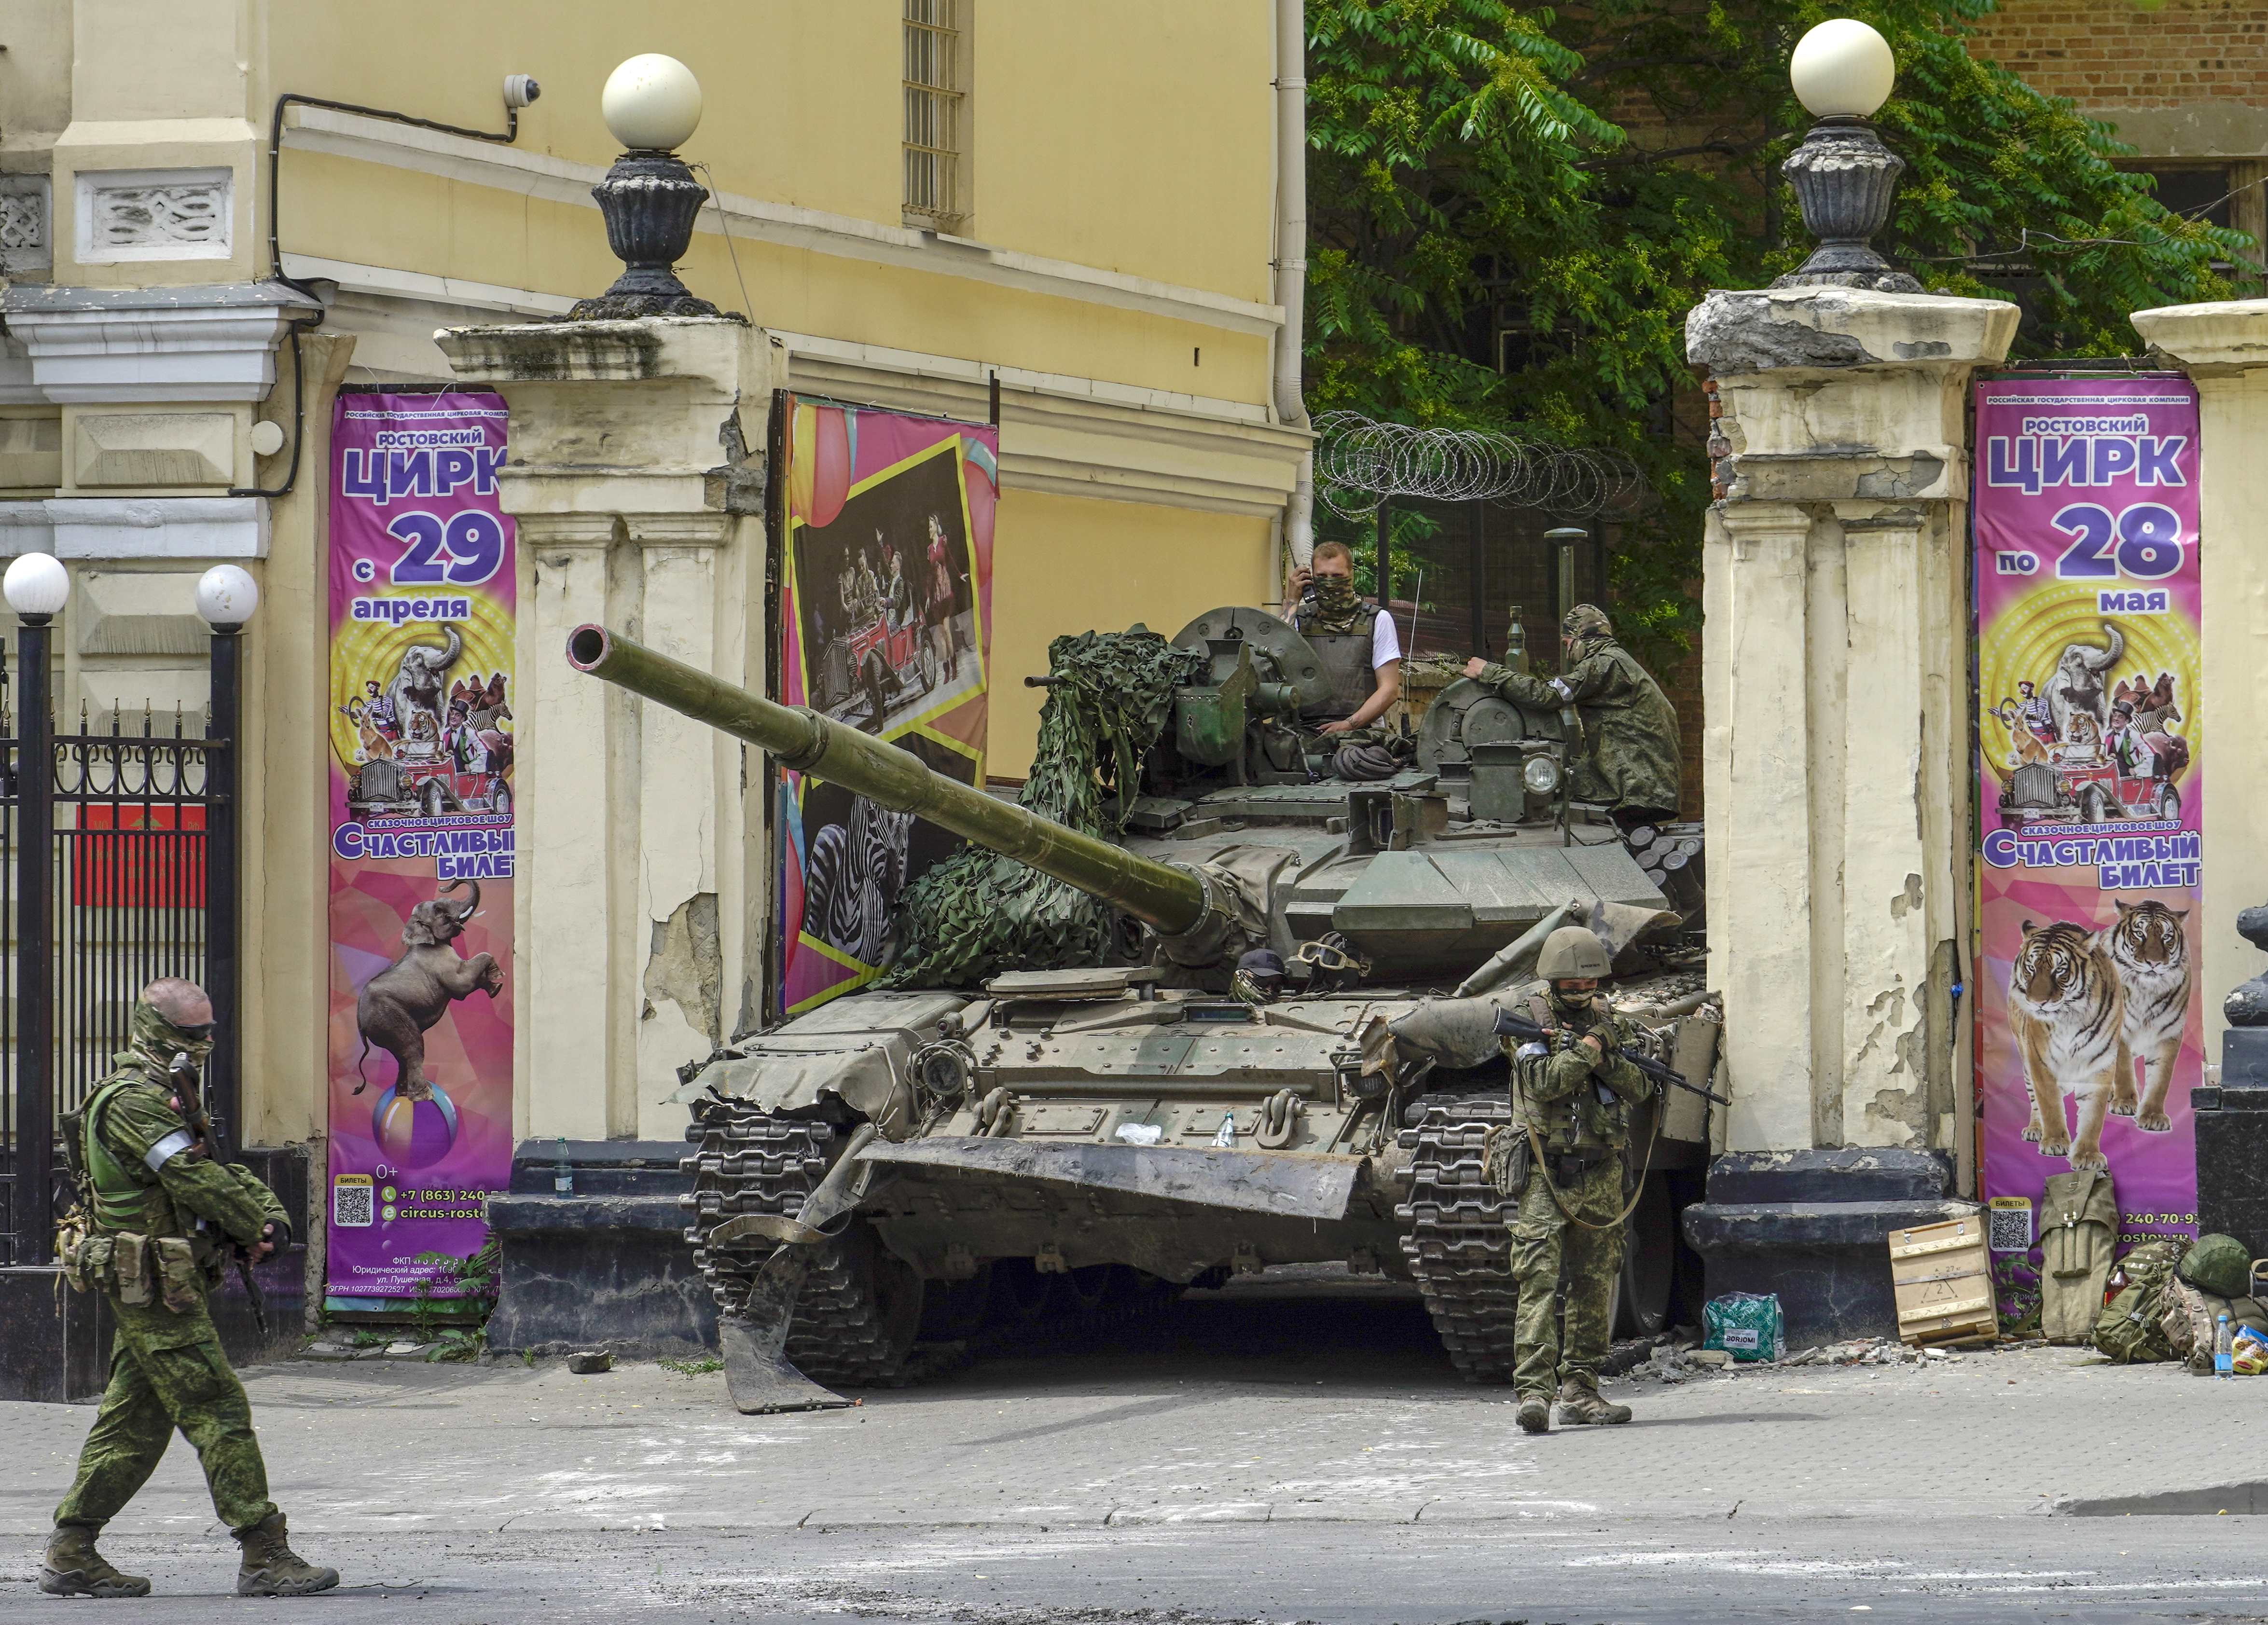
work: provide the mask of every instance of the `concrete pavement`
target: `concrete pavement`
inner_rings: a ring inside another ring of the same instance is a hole
[[[516,1618],[502,1600],[535,1592],[690,1617],[781,1618],[935,1606],[1061,1609],[1092,1591],[1117,1610],[1183,1607],[1225,1618],[1248,1606],[1287,1620],[1273,1598],[1300,1575],[1322,1582],[1297,1617],[1445,1619],[1489,1612],[1462,1580],[1638,1607],[1648,1595],[1786,1598],[1807,1587],[1854,1596],[1989,1596],[1992,1609],[2080,1586],[2103,1601],[2175,1593],[2195,1612],[2268,1614],[2254,1511],[2268,1510],[2268,1379],[2217,1383],[2165,1367],[2113,1368],[2074,1349],[1981,1353],[1929,1366],[1752,1368],[1676,1385],[1616,1383],[1637,1423],[1531,1438],[1517,1430],[1508,1394],[1458,1382],[1413,1303],[1376,1285],[1277,1291],[1263,1284],[1188,1298],[1157,1327],[1105,1345],[997,1359],[920,1389],[869,1392],[851,1411],[751,1419],[729,1409],[721,1378],[638,1364],[580,1378],[560,1366],[286,1364],[247,1373],[273,1474],[301,1550],[364,1583],[406,1580],[498,1599],[467,1619]],[[33,1556],[92,1412],[91,1406],[0,1406],[0,1611],[27,1592]],[[230,1560],[189,1452],[179,1445],[107,1539],[208,1588]],[[997,1552],[1001,1577],[968,1562]]]

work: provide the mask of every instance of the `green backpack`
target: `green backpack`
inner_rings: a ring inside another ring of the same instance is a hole
[[[2125,1254],[2117,1267],[2125,1283],[2104,1306],[2095,1326],[2094,1342],[2099,1351],[2119,1364],[2173,1360],[2177,1354],[2161,1327],[2164,1288],[2179,1263],[2186,1244],[2168,1238],[2139,1243]]]

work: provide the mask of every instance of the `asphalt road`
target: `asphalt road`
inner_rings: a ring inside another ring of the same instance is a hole
[[[1988,1354],[1930,1368],[1758,1369],[1673,1386],[1619,1384],[1638,1422],[1528,1439],[1502,1394],[1457,1382],[1414,1303],[1372,1288],[1252,1287],[1189,1298],[1145,1332],[989,1362],[922,1388],[868,1393],[854,1411],[742,1419],[725,1403],[721,1379],[637,1365],[579,1379],[558,1367],[291,1364],[247,1373],[277,1489],[302,1554],[342,1569],[350,1585],[316,1601],[257,1602],[229,1595],[235,1558],[180,1445],[104,1540],[114,1560],[153,1575],[159,1595],[103,1607],[105,1621],[429,1620],[443,1625],[578,1621],[965,1621],[982,1625],[1318,1621],[1420,1625],[1853,1617],[1948,1621],[2268,1619],[2268,1544],[2251,1507],[2268,1509],[2268,1382],[2213,1383],[2162,1368],[2111,1368],[2070,1349]],[[92,1412],[86,1405],[0,1408],[0,1617],[55,1617],[33,1590],[40,1536]],[[2142,1516],[2070,1516],[2133,1506]]]

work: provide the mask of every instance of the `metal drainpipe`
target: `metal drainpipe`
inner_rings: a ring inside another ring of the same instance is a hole
[[[1304,0],[1276,0],[1277,46],[1277,234],[1276,300],[1285,312],[1275,350],[1274,403],[1279,421],[1306,429],[1310,422],[1301,397],[1307,239]],[[1286,504],[1285,539],[1293,565],[1307,566],[1312,556],[1313,455],[1311,452],[1302,456],[1294,489]]]

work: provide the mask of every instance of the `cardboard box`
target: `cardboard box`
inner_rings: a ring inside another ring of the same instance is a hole
[[[1889,1233],[1888,1241],[1901,1341],[1916,1346],[1996,1337],[1998,1327],[1984,1215],[1977,1215]]]

